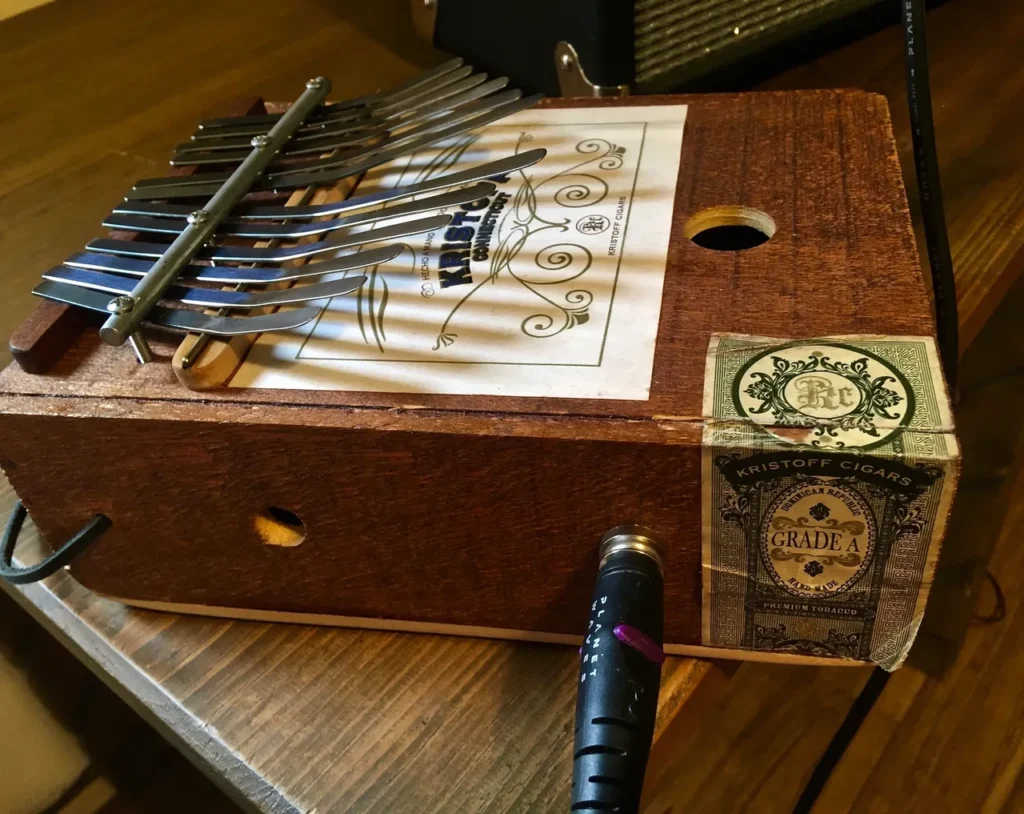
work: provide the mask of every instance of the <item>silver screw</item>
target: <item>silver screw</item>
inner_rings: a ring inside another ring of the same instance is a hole
[[[134,352],[139,363],[144,364],[151,362],[154,357],[152,350],[143,336],[138,332],[129,335],[128,341]]]
[[[257,148],[261,148],[266,146],[270,143],[270,139],[269,135],[263,134],[252,137],[251,142],[250,141],[252,147]]]
[[[116,297],[109,301],[106,307],[107,311],[114,314],[122,314],[132,312],[136,301],[131,297],[122,295]]]
[[[199,225],[205,223],[209,218],[209,213],[205,210],[201,209],[194,211],[187,216],[187,222],[191,225]]]
[[[573,66],[574,62],[572,56],[567,53],[563,53],[560,60],[563,70],[570,70]]]
[[[325,77],[321,76],[318,76],[307,81],[306,86],[307,89],[320,89],[324,87],[327,81]]]
[[[436,0],[423,0],[423,3],[426,8],[430,9],[434,7],[436,3]]]

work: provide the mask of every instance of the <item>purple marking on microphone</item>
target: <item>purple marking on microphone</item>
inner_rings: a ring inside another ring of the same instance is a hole
[[[614,627],[613,634],[619,641],[637,651],[651,662],[661,666],[664,662],[666,657],[660,646],[651,638],[636,628],[624,623],[620,623]]]

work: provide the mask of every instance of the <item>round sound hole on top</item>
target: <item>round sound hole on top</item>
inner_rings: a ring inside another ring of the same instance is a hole
[[[690,217],[684,225],[684,235],[702,248],[719,251],[740,251],[754,248],[766,242],[775,234],[777,227],[771,216],[761,210],[749,207],[733,205],[727,205],[707,208],[699,211]]]

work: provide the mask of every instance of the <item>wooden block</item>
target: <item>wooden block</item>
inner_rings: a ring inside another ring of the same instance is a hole
[[[187,367],[183,367],[183,360],[200,338],[197,334],[189,334],[181,343],[174,355],[172,366],[175,375],[182,384],[191,389],[201,391],[225,385],[237,369],[258,337],[258,334],[245,334],[224,339],[211,338],[196,360]],[[315,205],[340,200],[348,195],[355,186],[354,181],[344,180],[335,187],[317,190],[307,203]],[[289,197],[287,205],[298,205],[304,201],[304,191],[297,191]],[[269,312],[270,308],[252,309],[251,314]],[[302,258],[291,265],[303,265],[309,258]],[[273,285],[267,288],[284,288],[291,283]],[[255,246],[268,246],[268,241],[258,241]]]
[[[706,431],[726,422],[703,408],[706,360],[713,337],[932,337],[934,328],[910,223],[885,100],[859,91],[829,91],[546,102],[557,107],[688,104],[649,399],[639,400],[223,388],[197,393],[185,389],[165,370],[137,371],[86,333],[72,350],[78,364],[46,379],[9,368],[0,375],[0,446],[10,481],[49,540],[61,541],[98,510],[112,518],[113,528],[72,566],[75,577],[95,591],[145,607],[244,617],[568,642],[576,639],[584,623],[600,535],[613,526],[634,521],[656,529],[668,546],[666,641],[672,652],[814,662],[868,658],[863,643],[836,621],[833,644],[799,633],[800,619],[749,633],[769,640],[708,648],[706,582],[720,569],[703,555],[702,529],[716,511],[702,510]],[[713,251],[689,240],[693,222],[725,206],[768,213],[778,228],[770,240],[749,251]],[[935,536],[940,533],[954,475],[954,451],[942,459],[944,491],[936,497]],[[935,546],[914,549],[913,578],[927,585]],[[776,592],[755,557],[750,558],[746,591]],[[881,582],[891,539],[885,535],[877,562],[861,550],[856,558]],[[784,613],[802,608],[799,591],[780,595]],[[941,376],[918,368],[915,381],[935,374],[935,400],[943,400]],[[840,591],[833,602],[837,617],[850,612]],[[850,574],[839,588],[869,589]],[[282,532],[268,542],[259,532],[270,524]],[[922,428],[946,438],[952,425]],[[912,605],[927,593],[901,591]],[[865,462],[859,453],[843,453],[848,464]],[[912,639],[913,625],[896,634]]]

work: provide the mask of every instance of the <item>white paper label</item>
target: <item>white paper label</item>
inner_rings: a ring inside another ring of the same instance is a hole
[[[406,239],[410,249],[389,263],[365,271],[371,277],[358,293],[333,299],[318,320],[296,331],[262,335],[229,386],[419,393],[646,400],[649,395],[686,106],[639,106],[525,111],[486,128],[440,144],[375,170],[360,185],[359,192],[413,183],[542,146],[549,153],[541,162],[500,181],[493,196],[448,210],[454,220],[445,230]]]

